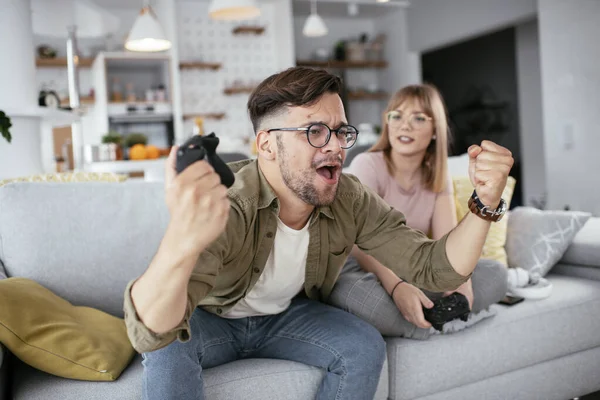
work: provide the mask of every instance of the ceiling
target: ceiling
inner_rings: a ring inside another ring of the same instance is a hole
[[[378,3],[374,0],[317,0],[317,9],[319,14],[325,17],[340,17],[349,16],[348,11],[348,5],[351,3],[357,3],[358,7],[358,13],[357,17],[376,17],[384,15],[389,11],[389,7],[405,6],[410,2],[406,0],[391,0],[387,3]],[[144,2],[143,0],[91,0],[100,6],[108,8],[123,9],[141,8]],[[310,12],[310,0],[292,0],[293,8],[293,14],[296,16],[307,16]],[[156,4],[156,0],[150,0],[151,5]],[[197,1],[210,1],[208,0],[194,0]],[[276,1],[278,0],[267,0],[269,1]]]

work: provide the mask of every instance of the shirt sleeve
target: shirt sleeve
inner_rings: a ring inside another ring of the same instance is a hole
[[[420,288],[434,292],[441,292],[455,289],[470,278],[470,276],[462,276],[454,270],[447,257],[446,248],[447,234],[437,241],[431,240],[423,233],[407,226],[405,215],[390,206],[369,188],[363,186],[354,210],[357,226],[357,237],[355,243],[362,251],[372,256],[395,273],[401,278]]]
[[[355,156],[347,170],[347,172],[357,177],[361,183],[367,186],[379,195],[383,197],[383,189],[381,181],[378,177],[385,175],[389,172],[385,171],[381,171],[378,167],[373,153],[365,152],[367,153],[362,153]]]
[[[218,272],[223,265],[224,261],[236,246],[236,238],[235,229],[240,229],[240,223],[241,213],[232,207],[226,229],[211,245],[200,254],[188,283],[188,298],[185,313],[181,322],[169,331],[159,334],[152,331],[141,321],[137,313],[131,297],[131,289],[136,279],[129,282],[126,288],[124,296],[124,318],[128,336],[135,350],[141,353],[153,351],[166,346],[176,340],[185,342],[191,339],[190,319],[199,302],[211,291],[215,284]]]

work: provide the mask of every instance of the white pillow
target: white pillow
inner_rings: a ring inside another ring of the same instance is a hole
[[[506,248],[509,267],[526,269],[532,277],[544,277],[560,259],[572,242],[575,236],[591,216],[591,214],[584,212],[552,210],[544,211],[531,207],[518,207],[510,211],[508,222]]]

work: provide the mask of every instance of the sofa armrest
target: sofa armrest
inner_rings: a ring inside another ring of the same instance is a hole
[[[569,247],[564,254],[559,263],[577,265],[592,267],[600,267],[600,217],[594,217],[589,219],[577,234]]]

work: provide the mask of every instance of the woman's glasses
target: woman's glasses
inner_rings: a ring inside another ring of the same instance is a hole
[[[396,110],[393,110],[386,113],[386,119],[390,125],[402,125],[406,121],[414,129],[418,129],[425,126],[432,118],[423,113],[413,113],[406,115],[404,115],[400,112]]]

